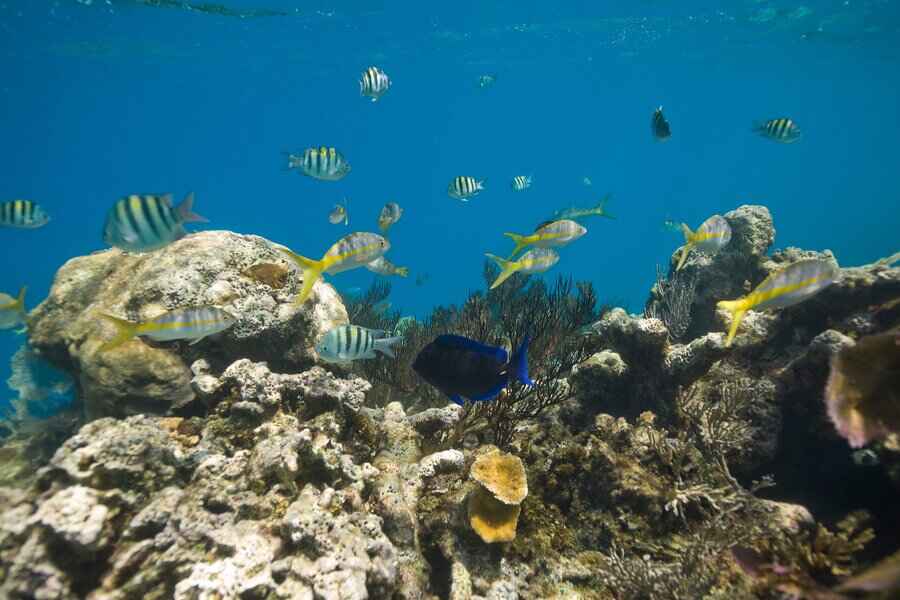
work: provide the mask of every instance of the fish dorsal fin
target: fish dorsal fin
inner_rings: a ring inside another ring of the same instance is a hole
[[[487,356],[493,357],[500,362],[504,364],[508,361],[508,355],[506,351],[501,348],[486,345],[462,336],[446,334],[438,337],[435,341],[440,345],[464,349],[469,350]]]

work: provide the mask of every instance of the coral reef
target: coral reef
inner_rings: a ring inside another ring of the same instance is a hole
[[[161,253],[139,258],[111,251],[72,261],[62,268],[50,297],[35,312],[32,345],[78,379],[79,401],[90,421],[69,435],[50,458],[38,453],[0,481],[0,597],[111,600],[135,598],[393,598],[399,600],[553,598],[629,599],[740,598],[843,598],[845,591],[872,590],[888,598],[897,585],[896,551],[900,544],[900,443],[893,433],[869,446],[862,461],[829,421],[823,396],[833,358],[900,325],[900,270],[887,261],[841,269],[841,279],[801,305],[770,313],[748,313],[733,346],[727,349],[717,300],[741,296],[773,271],[797,260],[831,254],[791,249],[766,254],[775,237],[771,218],[765,207],[745,206],[725,214],[734,234],[729,245],[713,257],[692,252],[679,275],[696,279],[695,299],[678,305],[678,321],[598,308],[592,288],[563,279],[550,286],[515,275],[494,291],[473,293],[461,307],[439,307],[427,320],[406,323],[397,363],[377,360],[348,368],[314,366],[313,341],[325,328],[348,317],[330,286],[318,282],[305,308],[291,307],[298,274],[273,267],[285,264],[265,239],[216,232],[186,236],[178,256]],[[437,334],[451,332],[510,347],[532,333],[531,371],[537,386],[512,386],[494,401],[455,407],[410,372],[411,357]],[[96,349],[109,333],[89,315],[98,309],[135,319],[154,310],[193,303],[218,303],[239,317],[236,328],[196,346],[128,342],[120,359],[97,356]],[[360,325],[394,330],[401,316],[384,309],[384,285],[348,306]],[[675,284],[660,275],[650,303]],[[12,435],[0,449],[0,455],[22,453],[10,446]]]
[[[216,231],[192,234],[152,254],[132,255],[114,249],[70,260],[59,270],[49,295],[30,315],[29,338],[33,347],[54,364],[68,371],[78,382],[84,409],[89,418],[145,413],[162,414],[183,408],[195,400],[189,365],[200,357],[221,368],[244,356],[292,371],[313,364],[315,337],[348,319],[337,294],[328,284],[316,283],[312,301],[299,308],[291,304],[298,290],[298,274],[291,270],[283,287],[271,285],[271,264],[287,269],[283,256],[271,242],[259,237]],[[216,304],[237,317],[237,324],[221,334],[194,347],[182,342],[155,344],[136,339],[111,352],[100,353],[97,348],[114,333],[96,315],[103,312],[135,321],[145,320],[170,309]]]

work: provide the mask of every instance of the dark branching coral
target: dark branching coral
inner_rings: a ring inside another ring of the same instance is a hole
[[[681,342],[691,323],[691,315],[698,279],[697,270],[679,271],[673,271],[667,279],[661,267],[657,266],[657,274],[656,283],[651,292],[651,296],[646,305],[644,312],[644,317],[660,319],[665,325],[672,339]]]
[[[540,279],[532,279],[516,274],[501,286],[486,293],[479,291],[471,293],[462,306],[437,307],[425,321],[405,328],[404,342],[397,347],[397,359],[390,361],[362,361],[360,367],[367,379],[424,406],[446,403],[446,398],[416,375],[410,367],[417,353],[438,335],[449,333],[461,335],[494,345],[517,349],[529,335],[529,371],[535,385],[529,387],[514,382],[495,400],[465,406],[454,439],[470,432],[488,430],[494,444],[507,448],[517,425],[572,397],[572,392],[565,380],[573,366],[583,361],[590,355],[588,338],[579,334],[583,327],[599,318],[596,296],[591,284],[561,277],[550,287]],[[399,313],[380,312],[374,308],[386,299],[390,289],[388,284],[377,283],[358,300],[348,305],[348,313],[355,324],[393,332],[399,319]],[[494,281],[498,274],[497,266],[485,262],[484,277],[486,282]]]

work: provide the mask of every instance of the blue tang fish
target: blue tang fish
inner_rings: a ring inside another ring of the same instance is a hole
[[[527,336],[518,350],[510,357],[505,349],[486,345],[462,336],[452,335],[441,335],[422,349],[412,365],[413,370],[430,384],[447,395],[456,403],[462,405],[466,399],[475,402],[493,399],[508,385],[511,379],[516,379],[526,385],[535,385],[528,375],[527,352],[529,341]]]

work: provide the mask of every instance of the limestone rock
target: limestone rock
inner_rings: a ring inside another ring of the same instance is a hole
[[[244,270],[261,263],[287,264],[271,242],[259,237],[220,231],[193,233],[160,250],[135,256],[115,249],[69,260],[58,272],[48,298],[30,314],[29,342],[52,362],[70,372],[78,380],[88,418],[139,413],[163,414],[188,403],[195,397],[189,365],[199,358],[224,366],[241,357],[267,362],[280,369],[293,370],[310,365],[315,358],[313,347],[316,339],[334,326],[348,321],[341,299],[330,285],[317,281],[310,299],[299,308],[293,305],[301,277],[292,269],[283,288],[277,289],[244,274]],[[237,318],[235,326],[193,347],[183,342],[156,343],[137,338],[110,352],[98,353],[98,347],[112,335],[111,329],[95,316],[101,312],[135,321],[149,319],[168,310],[211,304],[224,308]],[[195,385],[202,390],[210,383],[198,380]]]

